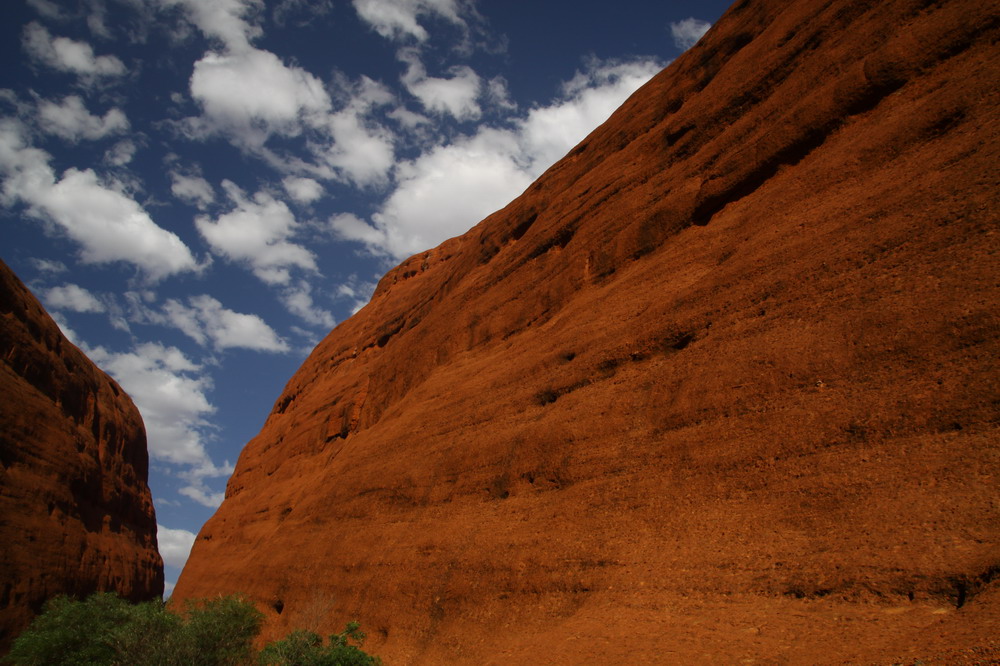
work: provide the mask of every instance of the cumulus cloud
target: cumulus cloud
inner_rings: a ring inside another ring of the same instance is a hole
[[[27,214],[53,223],[80,246],[80,259],[86,263],[126,262],[138,266],[150,280],[158,280],[169,275],[200,269],[190,251],[177,235],[158,226],[138,203],[126,193],[124,185],[116,180],[102,181],[92,169],[67,169],[58,180],[49,163],[50,155],[27,144],[24,129],[18,122],[9,120],[0,121],[0,174],[3,178],[1,202],[8,206],[20,201],[27,206]]]
[[[284,63],[275,53],[253,47],[250,41],[262,33],[258,25],[246,19],[257,16],[264,7],[260,0],[161,0],[164,4],[184,7],[190,21],[208,36],[218,38],[226,48],[209,52],[196,62],[189,83],[191,95],[203,112],[176,125],[189,138],[199,140],[215,135],[224,136],[241,149],[264,159],[273,167],[290,175],[339,180],[365,186],[385,182],[394,158],[392,134],[371,119],[370,110],[393,101],[393,96],[385,87],[363,75],[354,85],[341,76],[335,77],[334,87],[339,87],[340,107],[337,111],[322,81],[301,67]],[[308,135],[300,155],[312,155],[313,161],[277,152],[268,144],[272,138],[303,138]],[[301,10],[299,2],[285,3],[274,11]],[[315,11],[323,7],[312,4],[307,11]]]
[[[46,305],[52,309],[64,309],[84,313],[91,313],[104,312],[106,309],[105,305],[87,290],[75,284],[70,283],[62,286],[50,288],[44,292],[43,299]]]
[[[224,491],[216,491],[211,489],[205,480],[206,477],[228,477],[233,471],[232,465],[224,468],[205,470],[201,468],[196,468],[180,474],[181,478],[187,480],[187,485],[181,488],[178,492],[199,504],[209,507],[216,508],[221,505],[225,495]]]
[[[461,233],[520,194],[529,184],[602,122],[638,88],[663,67],[660,62],[646,59],[629,61],[588,61],[585,69],[563,85],[560,97],[547,106],[535,107],[504,129],[480,127],[476,133],[428,148],[417,158],[399,163],[394,170],[395,188],[368,222],[350,214],[334,215],[328,223],[339,238],[364,244],[370,251],[400,259],[428,248]]]
[[[282,300],[288,311],[313,325],[331,328],[336,324],[334,317],[330,312],[316,306],[312,298],[311,287],[306,281],[300,281],[297,285],[287,288],[283,293]]]
[[[232,182],[225,180],[222,185],[235,207],[230,211],[213,220],[206,216],[198,216],[195,221],[197,229],[215,252],[233,261],[247,264],[258,278],[269,284],[286,284],[291,280],[290,269],[297,268],[312,272],[317,270],[314,255],[307,249],[290,241],[298,227],[295,217],[284,202],[275,199],[267,192],[258,192],[250,199]]]
[[[222,499],[222,493],[211,493],[204,479],[229,476],[233,469],[232,464],[217,465],[212,461],[206,449],[205,432],[211,427],[205,417],[215,411],[206,394],[213,384],[201,366],[189,360],[179,349],[156,343],[141,343],[130,352],[111,352],[102,347],[91,348],[81,345],[86,354],[100,367],[112,375],[131,397],[142,415],[146,429],[149,452],[153,460],[187,467],[181,475],[187,482],[181,493],[207,506],[218,506]]]
[[[221,53],[209,52],[196,63],[190,82],[190,93],[204,110],[204,124],[189,123],[191,132],[219,132],[232,136],[245,148],[261,148],[271,134],[294,136],[300,134],[303,123],[316,125],[330,108],[330,100],[320,80],[301,68],[286,65],[274,54],[268,51],[249,48],[235,52]]]
[[[387,232],[383,229],[373,227],[352,213],[343,213],[332,216],[329,221],[330,228],[340,239],[362,243],[372,248],[387,248],[388,244]]]
[[[511,99],[507,81],[503,76],[496,76],[488,81],[485,86],[485,90],[484,94],[489,103],[495,107],[507,111],[513,111],[517,109],[517,103]]]
[[[320,183],[313,179],[304,177],[288,176],[281,181],[285,190],[292,199],[301,204],[309,204],[319,199],[323,196],[323,187]]]
[[[691,17],[678,21],[670,23],[670,30],[675,46],[682,51],[686,50],[695,45],[708,30],[711,26],[711,23]]]
[[[58,5],[51,0],[27,0],[27,4],[43,16],[50,19],[59,20],[64,18],[62,11]]]
[[[210,183],[200,176],[187,174],[176,171],[170,172],[171,180],[171,192],[176,197],[203,210],[215,201],[215,193]]]
[[[126,71],[124,63],[116,57],[107,55],[97,56],[89,44],[62,37],[54,37],[43,25],[33,22],[27,25],[23,34],[23,47],[34,60],[54,69],[78,75],[85,81],[92,81],[102,77],[115,77],[124,75]]]
[[[224,307],[220,301],[208,295],[188,297],[188,306],[175,299],[169,299],[164,306],[164,320],[179,329],[201,345],[212,344],[217,351],[232,348],[241,348],[260,351],[285,352],[289,350],[287,343],[269,326],[258,315],[239,313]]]
[[[394,101],[394,96],[382,85],[363,75],[355,84],[336,74],[332,86],[339,99],[336,110],[323,81],[301,67],[283,62],[275,53],[254,47],[251,42],[263,33],[256,22],[265,6],[260,0],[159,0],[162,6],[180,7],[187,19],[204,34],[221,42],[223,48],[207,52],[195,63],[189,83],[189,93],[200,108],[201,114],[173,124],[186,137],[197,141],[220,135],[242,150],[263,159],[270,166],[290,176],[339,181],[365,187],[386,182],[394,160],[393,135],[372,118],[371,110]],[[274,17],[284,17],[290,12],[326,12],[330,3],[312,4],[291,0],[274,8]],[[289,151],[288,139],[300,139],[299,151]],[[289,192],[295,199],[301,188]],[[273,148],[280,139],[283,150]]]
[[[341,216],[332,219],[333,228],[345,239],[360,240],[397,258],[402,258],[435,245],[448,238],[462,233],[485,216],[504,206],[532,182],[532,175],[520,164],[521,156],[517,138],[513,132],[483,129],[476,135],[434,148],[414,160],[400,163],[396,168],[397,187],[372,218],[374,229],[364,229],[356,218]]]
[[[338,285],[337,292],[337,297],[347,299],[351,302],[351,310],[352,314],[356,313],[369,302],[374,292],[377,287],[377,283],[373,281],[366,281],[359,279],[357,275],[351,275],[346,282]]]
[[[408,130],[412,130],[420,126],[430,124],[430,119],[423,115],[412,111],[402,106],[398,106],[386,115]]]
[[[129,139],[125,139],[118,142],[106,151],[104,158],[106,163],[112,166],[123,166],[130,163],[138,149],[135,142]]]
[[[517,134],[533,180],[565,154],[612,114],[631,94],[661,69],[663,65],[655,60],[603,61],[594,59],[587,62],[585,69],[563,84],[561,98],[547,106],[535,107],[518,123]]]
[[[324,128],[327,134],[327,141],[314,143],[312,149],[318,162],[333,170],[328,176],[348,181],[362,187],[385,182],[395,161],[394,138],[390,132],[370,119],[371,112],[394,101],[393,95],[381,84],[363,75],[357,83],[351,83],[342,79],[338,81],[340,96],[347,100],[340,110],[327,116],[324,122]]]
[[[417,19],[422,16],[436,16],[463,27],[467,24],[460,14],[467,3],[457,0],[351,0],[359,17],[383,37],[394,40],[412,38],[422,42],[428,38],[428,33]]]
[[[56,135],[71,142],[76,142],[82,139],[95,140],[126,131],[129,127],[129,123],[124,113],[119,108],[112,108],[102,117],[91,115],[79,96],[71,95],[63,99],[61,103],[43,100],[38,104],[38,120],[40,128],[47,133]]]
[[[68,270],[64,263],[54,260],[36,258],[31,260],[31,262],[39,272],[51,274],[58,274],[66,272]]]
[[[424,108],[431,112],[443,115],[448,114],[459,120],[476,120],[481,114],[481,109],[477,102],[482,86],[481,78],[468,66],[457,66],[450,69],[451,78],[439,78],[428,75],[415,50],[408,49],[400,52],[400,59],[407,64],[407,70],[401,79],[407,90],[420,101]]]
[[[161,5],[167,7],[180,7],[184,12],[187,19],[207,37],[221,41],[228,49],[246,48],[251,40],[261,35],[263,30],[256,23],[256,18],[264,8],[264,0],[159,0]]]
[[[144,343],[137,346],[133,352],[115,353],[100,347],[86,349],[88,356],[103,369],[113,375],[138,406],[145,422],[150,453],[157,460],[186,465],[202,465],[210,462],[199,430],[208,425],[203,416],[215,412],[205,393],[212,387],[208,376],[196,374],[203,368],[190,360],[177,347],[166,347],[158,343]]]
[[[195,533],[182,529],[171,529],[157,523],[157,539],[159,551],[165,565],[179,569],[183,568],[188,558],[196,537]]]

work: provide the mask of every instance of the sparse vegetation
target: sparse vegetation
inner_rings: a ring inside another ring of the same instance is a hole
[[[252,604],[238,597],[225,597],[186,604],[180,613],[172,612],[160,601],[132,604],[109,593],[98,593],[82,601],[61,596],[48,601],[43,611],[15,641],[4,662],[21,666],[147,665],[158,666],[247,666],[253,664],[268,666],[378,666],[381,661],[360,649],[365,636],[357,623],[349,623],[342,633],[330,636],[327,645],[319,635],[308,631],[295,631],[284,639],[270,643],[258,653],[252,645],[265,617]]]
[[[262,666],[376,666],[382,662],[376,657],[371,656],[359,649],[365,637],[358,623],[352,622],[346,625],[344,632],[330,636],[328,645],[323,646],[323,639],[315,632],[300,630],[294,632],[284,639],[270,643],[261,651],[259,662]],[[352,641],[358,645],[351,645]]]

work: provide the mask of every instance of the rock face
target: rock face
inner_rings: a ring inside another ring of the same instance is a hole
[[[331,332],[291,379],[259,435],[244,450],[221,507],[201,532],[175,592],[177,598],[242,591],[266,608],[272,635],[296,626],[331,631],[354,617],[369,631],[371,650],[395,664],[482,663],[813,663],[996,658],[1000,610],[1000,371],[1000,169],[1000,21],[993,5],[976,0],[741,0],[688,52],[648,84],[518,199],[465,234],[404,262],[383,278],[369,306]]]
[[[58,594],[85,596],[95,591],[111,591],[136,601],[159,597],[163,590],[163,566],[157,548],[155,515],[147,482],[148,460],[144,427],[138,410],[121,388],[66,339],[44,309],[6,265],[0,261],[0,503],[0,655],[40,609],[45,600]]]

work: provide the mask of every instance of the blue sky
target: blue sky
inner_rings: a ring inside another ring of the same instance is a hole
[[[622,103],[630,93],[696,41],[727,7],[727,1],[512,2],[464,0],[11,0],[4,5],[0,49],[0,255],[44,303],[68,336],[130,393],[146,423],[151,459],[150,475],[169,590],[200,527],[217,507],[242,446],[256,434],[286,382],[322,336],[365,304],[380,276],[401,259],[463,232],[511,200]]]

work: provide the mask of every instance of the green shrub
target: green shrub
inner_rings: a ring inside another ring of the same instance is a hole
[[[183,624],[172,635],[168,644],[170,657],[178,661],[164,662],[196,666],[236,666],[253,663],[255,655],[251,644],[260,630],[264,615],[251,604],[237,597],[221,597],[210,601],[190,601],[185,605]]]
[[[11,662],[25,666],[63,665],[68,666],[115,663],[117,652],[115,644],[116,637],[125,632],[132,616],[132,607],[125,601],[112,594],[101,593],[93,595],[84,601],[77,601],[61,596],[50,600],[45,604],[43,611],[15,641],[7,658]]]
[[[358,623],[352,622],[346,625],[344,632],[329,636],[329,645],[324,646],[322,638],[314,632],[301,630],[294,632],[284,639],[270,643],[260,652],[259,663],[263,666],[378,666],[382,661],[362,651],[360,647],[365,637]],[[358,645],[351,645],[351,640]]]
[[[172,613],[159,601],[133,605],[111,594],[98,593],[81,602],[62,596],[50,600],[28,628],[15,641],[5,661],[20,666],[247,666],[255,663],[283,666],[376,666],[382,662],[359,649],[364,637],[357,623],[348,624],[344,632],[331,636],[327,646],[315,632],[297,631],[280,641],[271,642],[258,655],[251,646],[261,627],[263,616],[252,604],[237,597],[222,597],[209,601],[189,602],[179,614]]]

